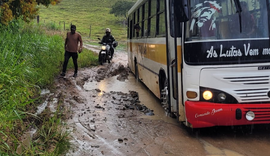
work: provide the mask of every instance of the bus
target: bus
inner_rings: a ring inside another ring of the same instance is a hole
[[[189,127],[194,128],[200,128],[218,126],[251,125],[256,124],[266,124],[270,123],[270,60],[269,19],[269,0],[149,0],[138,0],[128,11],[127,45],[128,57],[128,66],[134,74],[136,78],[147,86],[156,97],[160,99],[162,105],[169,113],[174,115],[180,122]]]

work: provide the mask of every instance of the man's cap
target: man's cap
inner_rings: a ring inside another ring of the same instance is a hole
[[[76,30],[76,26],[75,25],[71,25],[71,30]]]

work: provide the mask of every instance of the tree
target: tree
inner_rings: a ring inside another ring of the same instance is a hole
[[[60,3],[61,0],[0,0],[0,23],[5,24],[3,25],[8,25],[8,24],[11,20],[15,18],[22,17],[24,21],[29,22],[30,20],[35,18],[38,12],[37,4],[38,5],[44,5],[48,7],[50,4],[54,5]]]
[[[114,14],[116,16],[124,16],[127,20],[127,13],[130,8],[134,5],[134,2],[120,1],[117,2],[113,5],[111,11],[110,9],[110,14]]]

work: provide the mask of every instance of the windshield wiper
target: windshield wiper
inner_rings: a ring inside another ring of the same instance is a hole
[[[240,0],[234,0],[234,1],[236,8],[236,13],[238,13],[239,18],[240,32],[241,33],[242,32],[242,28],[241,15],[242,9],[240,4]]]

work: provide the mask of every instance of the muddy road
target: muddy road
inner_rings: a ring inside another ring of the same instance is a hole
[[[64,79],[60,78],[55,79],[55,83],[56,89],[54,94],[55,98],[61,98],[68,112],[66,115],[67,128],[70,132],[72,147],[66,155],[71,156],[100,156],[104,155],[109,156],[256,156],[265,156],[270,155],[270,125],[265,125],[255,126],[223,127],[207,128],[198,130],[194,130],[187,128],[179,123],[174,119],[167,117],[159,102],[148,89],[134,78],[127,68],[127,53],[116,50],[112,63],[90,68],[79,69],[78,78],[72,78],[73,71],[69,71]],[[85,44],[85,47],[95,51],[98,49]]]

